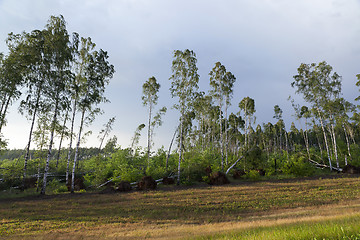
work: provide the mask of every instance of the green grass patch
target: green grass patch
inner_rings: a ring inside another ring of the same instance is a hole
[[[338,219],[321,221],[312,221],[303,223],[283,224],[278,226],[262,227],[256,227],[240,231],[234,231],[229,233],[225,233],[200,237],[194,239],[225,239],[229,240],[231,239],[254,240],[281,240],[286,239],[297,240],[310,239],[314,240],[333,239],[360,240],[360,215],[355,215],[357,216],[343,217]]]

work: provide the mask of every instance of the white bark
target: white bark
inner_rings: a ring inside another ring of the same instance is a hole
[[[149,167],[150,158],[151,146],[151,125],[152,109],[152,98],[149,102],[149,111],[148,128],[147,151],[147,167]]]
[[[180,121],[180,135],[179,146],[180,144],[179,149],[179,154],[178,167],[177,184],[178,185],[180,185],[180,181],[181,167],[182,152],[182,148],[183,142],[182,143],[183,135],[183,118],[184,114],[182,114]]]
[[[77,104],[77,100],[74,100],[73,111],[71,123],[70,138],[69,148],[68,153],[67,167],[66,172],[66,185],[70,184],[69,183],[69,168],[71,157],[72,148],[73,134],[74,123],[76,112]]]
[[[47,177],[49,169],[49,165],[51,156],[53,142],[54,138],[55,126],[57,118],[58,104],[58,93],[55,105],[54,116],[52,121],[51,134],[49,146],[45,169],[44,171],[43,184],[40,195],[44,195],[45,194],[47,182]]]
[[[78,139],[77,143],[76,148],[74,159],[72,173],[71,191],[71,193],[74,193],[74,189],[75,175],[76,166],[78,154],[79,149],[81,140],[81,136],[83,127],[85,112],[85,108],[82,112],[81,118],[80,127],[78,135]]]
[[[346,129],[344,123],[343,126],[344,131],[347,144],[348,154],[351,160],[352,157],[351,156],[350,145]],[[346,156],[345,154],[345,160],[347,160]],[[347,161],[346,162],[345,166],[346,164],[347,166]]]
[[[174,140],[176,136],[176,134],[178,130],[178,128],[176,128],[176,129],[173,136],[169,146],[167,157],[166,162],[166,170],[168,167],[168,162],[171,152],[172,145]]]
[[[324,126],[322,116],[321,118],[321,114],[319,110],[320,109],[317,109],[319,116],[322,129],[323,132],[324,140],[327,152],[329,164],[330,170],[332,170],[332,165],[330,151],[328,144],[327,138]]]
[[[225,174],[226,176],[230,170],[245,156],[241,156],[235,163],[228,168]]]

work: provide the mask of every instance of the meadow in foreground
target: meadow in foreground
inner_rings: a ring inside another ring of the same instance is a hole
[[[311,179],[238,183],[218,187],[203,185],[195,187],[183,188],[160,186],[158,191],[109,194],[87,193],[53,195],[42,197],[9,198],[0,200],[0,238],[9,239],[85,239],[105,238],[110,239],[138,239],[147,238],[158,239],[181,238],[222,239],[360,239],[360,182],[358,178],[350,177],[331,179]]]

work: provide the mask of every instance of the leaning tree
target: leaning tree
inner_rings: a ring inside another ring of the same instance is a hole
[[[78,106],[81,116],[77,142],[76,147],[72,171],[71,192],[74,192],[75,171],[82,134],[84,125],[86,125],[92,122],[97,114],[101,112],[97,105],[104,102],[108,102],[104,95],[106,86],[109,84],[109,80],[113,77],[114,72],[114,66],[109,63],[107,52],[101,49],[98,51],[93,51],[95,45],[90,38],[81,38],[81,47],[79,61],[84,68],[81,72],[81,76],[77,76],[81,79],[79,83],[79,106]]]
[[[305,101],[309,103],[312,109],[316,114],[316,116],[320,123],[323,134],[330,169],[332,169],[332,162],[329,143],[328,140],[325,123],[326,119],[329,115],[327,116],[326,108],[329,102],[338,98],[341,91],[341,76],[334,72],[332,67],[324,61],[317,64],[316,63],[306,64],[302,63],[297,70],[298,74],[294,76],[294,80],[291,84],[292,88],[296,88],[296,94],[302,94]]]
[[[46,49],[45,53],[47,73],[45,77],[49,80],[49,87],[45,93],[49,104],[51,103],[48,114],[52,115],[52,118],[50,128],[50,139],[47,158],[44,172],[43,183],[41,194],[44,195],[46,190],[47,178],[52,151],[55,131],[58,123],[60,113],[69,108],[69,96],[68,85],[72,76],[70,69],[70,63],[72,59],[72,50],[69,35],[66,29],[66,22],[62,15],[58,17],[51,16],[44,32],[45,36],[45,43]]]

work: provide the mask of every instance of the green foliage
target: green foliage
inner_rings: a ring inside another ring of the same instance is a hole
[[[255,181],[260,179],[260,175],[258,171],[256,170],[251,170],[247,173],[246,173],[245,177],[254,181]]]
[[[352,156],[352,160],[349,160],[349,164],[356,166],[360,166],[360,146],[357,144],[352,144],[350,147],[351,152]]]
[[[166,151],[162,148],[159,148],[157,154],[150,158],[148,167],[146,171],[146,175],[152,176],[155,179],[159,179],[166,176],[166,159],[167,155]]]
[[[98,185],[103,183],[108,180],[117,178],[119,176],[118,181],[124,180],[130,182],[139,180],[144,173],[145,162],[144,157],[138,155],[138,152],[133,156],[131,153],[130,149],[120,149],[114,153],[109,157],[104,157],[100,155],[91,158],[84,163],[84,169],[87,173],[85,176],[85,180],[87,184]]]
[[[305,156],[299,154],[295,154],[290,157],[289,161],[286,161],[283,166],[282,171],[286,174],[288,174],[298,176],[310,176],[314,174],[315,172],[315,167],[308,162]]]
[[[221,167],[220,163],[221,159],[220,153],[215,153],[208,149],[206,151],[200,152],[185,153],[182,164],[183,168],[182,174],[184,179],[191,182],[202,182],[207,175],[205,169],[210,166],[213,172],[217,171],[221,171]]]
[[[261,169],[265,168],[265,163],[263,154],[261,149],[257,146],[255,146],[247,152],[246,157],[246,161],[250,169]]]
[[[61,183],[58,179],[54,179],[48,183],[48,186],[50,190],[51,191],[56,194],[58,194],[68,192],[68,190],[64,183]]]

